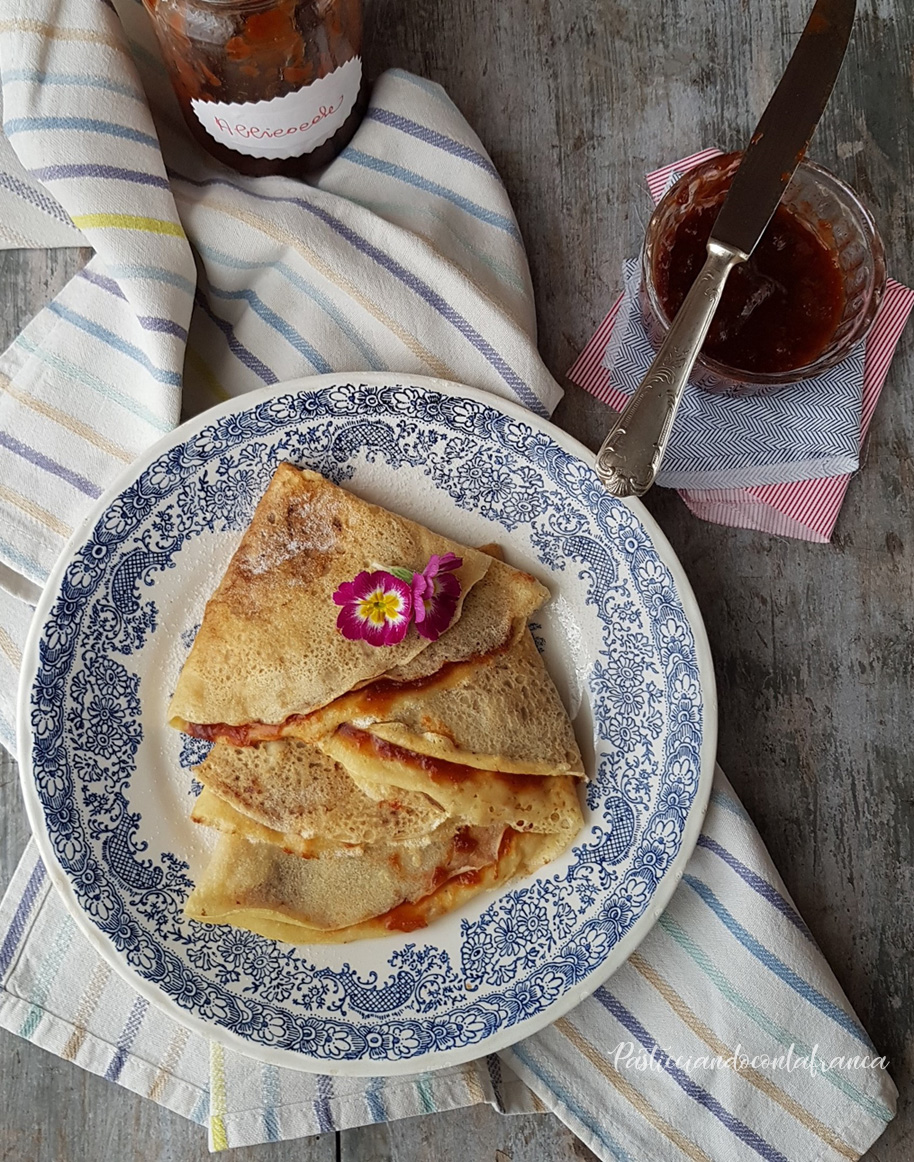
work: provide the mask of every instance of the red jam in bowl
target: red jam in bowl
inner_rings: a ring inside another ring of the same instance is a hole
[[[814,363],[833,339],[845,310],[844,280],[829,222],[806,220],[796,208],[781,204],[749,260],[732,268],[703,349],[703,354],[730,368],[750,373],[782,373]],[[654,288],[668,320],[674,318],[705,260],[707,241],[732,179],[732,170],[710,174],[698,190],[692,189],[683,212],[659,241],[653,260]]]

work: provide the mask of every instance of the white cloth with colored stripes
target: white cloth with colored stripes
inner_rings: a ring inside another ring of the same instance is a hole
[[[0,732],[12,747],[12,696],[30,609],[21,596],[42,583],[68,532],[122,466],[180,418],[217,399],[311,371],[379,369],[440,374],[551,412],[560,394],[536,353],[533,305],[525,257],[507,195],[475,135],[439,87],[403,73],[387,73],[376,85],[368,116],[351,146],[311,188],[280,179],[245,180],[210,162],[189,144],[138,2],[85,6],[73,0],[7,1],[0,27],[5,143],[0,143],[0,225],[6,245],[91,243],[97,255],[0,357],[0,556],[6,588],[0,601]],[[0,1025],[208,1126],[212,1148],[281,1139],[488,1101],[507,1111],[552,1110],[603,1159],[805,1160],[859,1157],[892,1117],[896,1091],[885,1069],[860,1063],[876,1053],[788,898],[755,831],[720,772],[702,838],[673,902],[637,955],[590,999],[548,1031],[471,1066],[401,1079],[338,1079],[266,1067],[207,1043],[151,1007],[93,953],[76,931],[30,845],[0,907]]]

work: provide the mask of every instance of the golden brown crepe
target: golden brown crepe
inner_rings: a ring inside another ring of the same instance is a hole
[[[412,682],[394,683],[385,678],[348,694],[309,716],[287,724],[285,736],[320,740],[345,723],[360,727],[381,739],[419,754],[497,772],[551,776],[584,774],[583,762],[567,713],[526,626],[507,649],[465,662],[447,664],[436,674]]]
[[[582,817],[574,779],[566,776],[548,777],[489,771],[420,755],[377,738],[369,732],[345,725],[319,743],[324,750],[346,768],[355,783],[370,796],[389,793],[390,786],[430,796],[445,809],[448,815],[477,825],[501,823],[523,832],[562,833],[570,839],[581,827]]]
[[[493,559],[356,497],[316,473],[283,464],[276,471],[216,591],[207,604],[194,644],[182,669],[167,716],[173,724],[211,724],[280,723],[293,713],[305,714],[398,665],[407,664],[431,643],[412,631],[398,644],[380,648],[344,637],[336,628],[335,589],[363,571],[395,566],[421,572],[433,554],[455,553],[464,562],[455,574],[461,584],[461,603],[485,574]]]
[[[493,861],[469,871],[450,876],[422,896],[395,904],[386,910],[337,927],[317,926],[316,920],[336,922],[345,914],[351,916],[367,909],[346,907],[353,894],[352,879],[331,882],[327,861],[303,860],[262,844],[254,844],[228,836],[221,838],[211,863],[186,906],[187,915],[206,923],[228,923],[286,943],[340,943],[413,931],[458,908],[483,891],[494,888],[518,876],[528,875],[557,857],[568,844],[565,836],[525,834],[507,831]],[[380,907],[384,885],[372,898],[372,907]],[[321,897],[329,904],[312,911],[310,905]],[[350,862],[336,860],[332,868],[348,867]],[[344,912],[336,911],[338,897]],[[426,881],[434,884],[435,873]],[[355,883],[364,882],[357,873]]]
[[[211,919],[238,910],[268,912],[287,923],[328,931],[351,926],[427,896],[448,879],[496,863],[504,827],[441,828],[429,844],[417,847],[377,844],[343,857],[329,852],[306,860],[271,844],[251,841],[232,835],[222,835],[204,876],[185,904],[185,913],[195,919]]]
[[[389,787],[368,798],[336,761],[312,745],[295,740],[272,741],[253,746],[237,747],[218,739],[204,762],[194,772],[199,781],[221,800],[271,831],[338,844],[366,844],[417,839],[432,833],[446,818],[446,812],[427,796]],[[214,807],[206,798],[204,804],[212,814]]]
[[[527,628],[527,619],[549,596],[532,576],[360,500],[316,474],[281,465],[207,608],[168,711],[173,725],[216,742],[196,774],[204,785],[191,817],[219,833],[214,853],[184,909],[188,916],[209,923],[228,923],[292,943],[341,942],[419,928],[484,890],[533,871],[565,850],[583,824],[575,781],[584,769],[570,722]],[[421,571],[433,554],[462,556],[460,601],[450,627],[433,643],[411,630],[398,645],[378,647],[345,638],[337,629],[334,591],[362,571],[393,567]]]

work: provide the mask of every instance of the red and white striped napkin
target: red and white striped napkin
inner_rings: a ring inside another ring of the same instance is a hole
[[[830,540],[851,476],[843,475],[729,489],[681,489],[680,494],[689,509],[697,516],[708,521],[824,543]],[[900,335],[914,304],[914,291],[890,279],[872,330],[866,340],[860,439],[863,444]],[[623,297],[619,296],[570,370],[567,378],[617,410],[623,409],[627,395],[613,383],[611,370],[603,364]],[[661,197],[674,173],[682,173],[721,152],[713,147],[674,162],[647,175],[648,190],[656,203]]]

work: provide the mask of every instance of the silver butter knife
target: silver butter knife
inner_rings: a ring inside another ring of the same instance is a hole
[[[855,14],[856,0],[818,0],[781,79],[752,136],[709,237],[707,259],[687,295],[647,373],[605,439],[597,456],[596,471],[608,491],[617,497],[640,496],[653,484],[664,455],[683,389],[706,336],[728,275],[734,266],[747,260],[760,240],[808,146],[826,104],[843,60]]]

